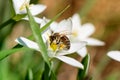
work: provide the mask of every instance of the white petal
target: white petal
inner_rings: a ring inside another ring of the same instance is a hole
[[[107,53],[108,56],[113,59],[120,62],[120,51],[111,51]]]
[[[73,53],[69,53],[66,51],[62,51],[56,54],[58,56],[62,56],[70,54],[71,54]]]
[[[48,47],[48,56],[52,58],[56,56],[55,55],[53,51],[51,49],[50,51]]]
[[[26,9],[25,8],[21,10],[19,9],[22,7],[26,4],[29,4],[30,2],[30,0],[13,0],[13,4],[16,14],[25,14],[26,13]]]
[[[87,24],[83,24],[82,27],[81,26],[79,33],[78,31],[78,35],[80,39],[86,38],[93,34],[95,30],[95,29],[94,25],[90,23],[85,23]]]
[[[37,15],[42,12],[46,9],[46,6],[45,5],[41,5],[37,4],[38,5],[32,5],[29,7],[32,14],[33,15]]]
[[[56,58],[72,66],[77,67],[83,69],[84,69],[84,67],[81,63],[74,59],[69,57],[63,56],[56,56]]]
[[[84,47],[77,51],[77,52],[80,56],[84,58],[87,54],[87,49],[88,48]]]
[[[40,51],[39,48],[39,46],[37,45],[38,44],[28,39],[23,37],[20,37],[15,40],[15,41],[20,44],[27,47],[35,50]]]
[[[40,24],[40,28],[41,28],[46,24],[48,23],[48,18],[47,20],[44,16],[43,18],[44,19],[42,19],[38,17],[34,17],[35,21],[39,24]],[[24,18],[21,19],[28,20],[29,20],[28,16]]]
[[[106,44],[104,42],[93,38],[86,38],[88,39],[83,40],[87,42],[87,45],[94,46],[104,46]]]
[[[13,6],[17,15],[18,14],[20,13],[20,8],[23,4],[25,1],[26,0],[12,0],[13,2]]]
[[[68,53],[73,53],[77,51],[86,46],[87,43],[83,41],[79,42],[74,42],[70,44],[70,50],[69,48]]]
[[[43,20],[41,18],[35,17],[34,16],[35,21],[39,24],[41,24]]]
[[[43,31],[42,32],[42,36],[45,43],[46,43],[47,40],[49,40],[49,36],[51,35],[51,30],[49,26],[48,28]],[[44,17],[43,17],[42,21],[40,25],[40,28],[44,27],[50,20]]]
[[[41,27],[45,26],[50,20],[45,17],[43,17],[43,19],[41,20],[43,20],[41,24]],[[51,22],[51,24],[52,24],[52,23]]]
[[[58,23],[54,21],[54,23],[53,21],[50,25],[51,30],[54,31],[56,31],[54,30],[58,27]]]
[[[43,19],[36,17],[34,17],[35,21],[39,24],[41,24],[43,20]],[[28,20],[30,19],[27,17],[21,19]]]
[[[73,53],[78,51],[82,49],[82,48],[86,46],[87,43],[83,41],[79,42],[72,42],[70,45],[70,49],[69,50],[65,50],[61,51],[58,53],[56,54],[59,56],[68,55],[69,54],[73,54]]]
[[[50,34],[51,36],[51,30],[49,28],[47,29],[43,32],[42,31],[42,35],[43,41],[46,43],[49,39]]]
[[[61,33],[65,33],[70,34],[72,31],[72,23],[71,19],[66,19],[68,20],[63,20],[59,23],[57,24],[59,25],[54,28],[52,27],[53,31],[54,29],[54,34],[56,32]]]
[[[74,14],[72,17],[73,29],[77,29],[76,30],[80,28],[81,26],[81,22],[79,14]]]

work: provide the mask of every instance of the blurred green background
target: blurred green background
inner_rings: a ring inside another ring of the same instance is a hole
[[[59,17],[57,21],[70,17],[75,13],[79,13],[82,20],[82,24],[89,22],[93,23],[95,26],[96,30],[93,36],[91,37],[97,38],[104,41],[107,45],[100,47],[89,47],[88,45],[88,50],[91,56],[91,62],[88,76],[93,76],[95,80],[120,80],[120,63],[116,61],[109,59],[106,55],[107,52],[111,50],[120,50],[120,4],[120,0],[56,0],[39,0],[41,1],[35,0],[31,0],[31,3],[41,3],[47,5],[47,9],[40,15],[38,15],[39,17],[46,16],[46,17],[51,19],[68,5],[70,5],[70,8],[64,12],[62,16]],[[25,51],[18,52],[14,54],[13,54],[0,62],[0,80],[22,80],[26,79],[26,77],[28,69],[32,69],[34,73],[37,73],[38,69],[40,69],[40,65],[39,63],[41,59],[39,54],[35,54],[33,53],[38,53],[31,50],[27,50]],[[21,36],[29,36],[31,33],[28,22],[26,21],[20,20],[22,21],[14,22],[1,29],[0,30],[0,51],[9,49],[15,46],[16,44],[14,40],[18,37]],[[63,63],[58,71],[58,80],[75,80],[76,78],[77,69],[68,65]],[[0,24],[11,18],[13,16],[12,11],[10,0],[0,0]],[[29,54],[24,54],[27,53]],[[81,57],[76,57],[79,58]]]

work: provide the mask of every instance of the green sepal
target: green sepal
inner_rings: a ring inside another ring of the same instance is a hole
[[[18,21],[25,17],[27,14],[18,14],[12,18],[13,20]]]

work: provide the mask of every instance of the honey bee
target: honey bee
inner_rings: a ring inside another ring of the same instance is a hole
[[[50,45],[53,43],[57,45],[58,49],[61,49],[64,50],[62,49],[66,50],[70,49],[70,41],[68,37],[66,35],[58,33],[54,33],[50,36],[49,37],[50,41]]]

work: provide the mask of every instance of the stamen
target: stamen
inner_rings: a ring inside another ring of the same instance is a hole
[[[20,6],[20,10],[24,10],[26,7],[27,5],[29,8],[29,1],[25,0],[21,7]]]
[[[75,36],[78,36],[77,31],[73,31],[75,32],[71,33]]]
[[[65,48],[65,45],[64,44],[60,44],[59,50],[60,49],[61,50]]]

